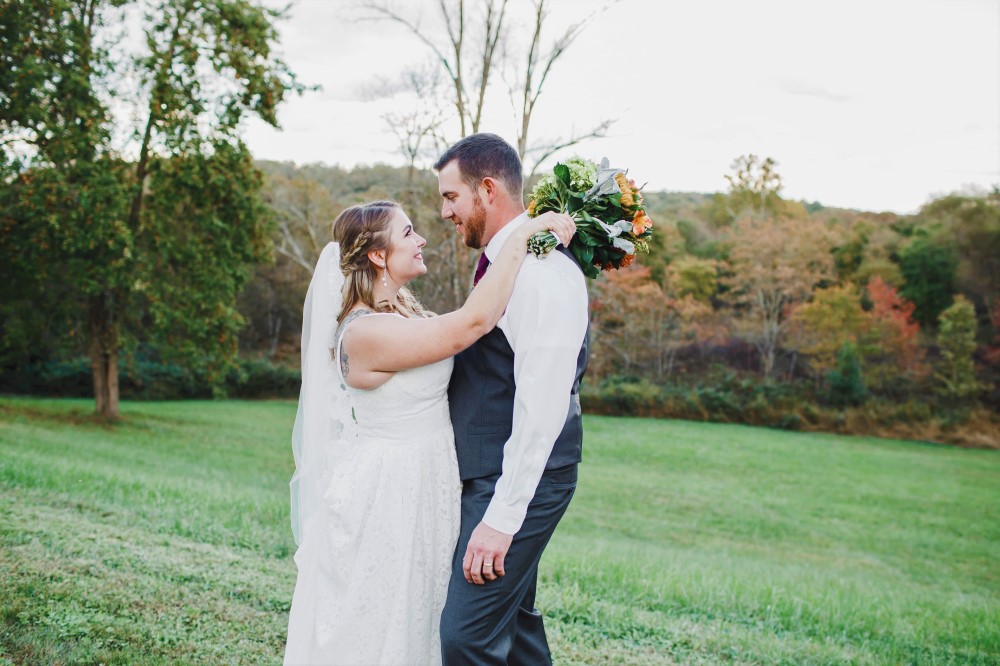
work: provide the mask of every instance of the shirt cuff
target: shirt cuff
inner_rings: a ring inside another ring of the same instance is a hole
[[[514,507],[504,506],[495,497],[491,501],[483,517],[482,522],[488,526],[500,532],[510,535],[516,534],[520,529],[523,523],[525,516],[525,510]]]

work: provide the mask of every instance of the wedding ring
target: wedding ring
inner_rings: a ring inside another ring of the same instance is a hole
[[[486,566],[491,567],[493,566],[493,562],[484,562],[483,565]]]

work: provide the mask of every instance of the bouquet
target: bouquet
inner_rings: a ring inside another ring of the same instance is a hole
[[[577,260],[588,278],[596,278],[602,270],[619,269],[629,265],[634,259],[637,252],[648,252],[648,240],[652,235],[652,222],[645,212],[641,191],[622,169],[611,168],[606,157],[598,164],[577,156],[555,166],[552,173],[542,177],[530,193],[528,215],[534,217],[547,211],[569,213],[576,223],[578,231],[573,237],[568,248]],[[538,257],[545,257],[558,243],[558,239],[549,231],[535,233],[529,240],[528,248]]]

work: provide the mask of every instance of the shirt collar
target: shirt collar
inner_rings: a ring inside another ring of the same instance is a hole
[[[498,231],[486,246],[485,253],[491,263],[495,261],[506,241],[516,228],[528,222],[530,218],[525,210],[521,214],[514,218]]]

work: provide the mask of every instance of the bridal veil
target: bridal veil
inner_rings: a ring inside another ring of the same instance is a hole
[[[301,545],[311,518],[319,511],[338,457],[345,453],[345,446],[338,446],[350,411],[347,394],[338,377],[333,350],[337,337],[337,317],[342,307],[344,278],[340,268],[340,245],[331,241],[323,250],[316,265],[304,304],[301,343],[301,386],[297,413],[292,434],[292,445],[296,469],[290,483],[291,499],[291,525],[296,544]]]

